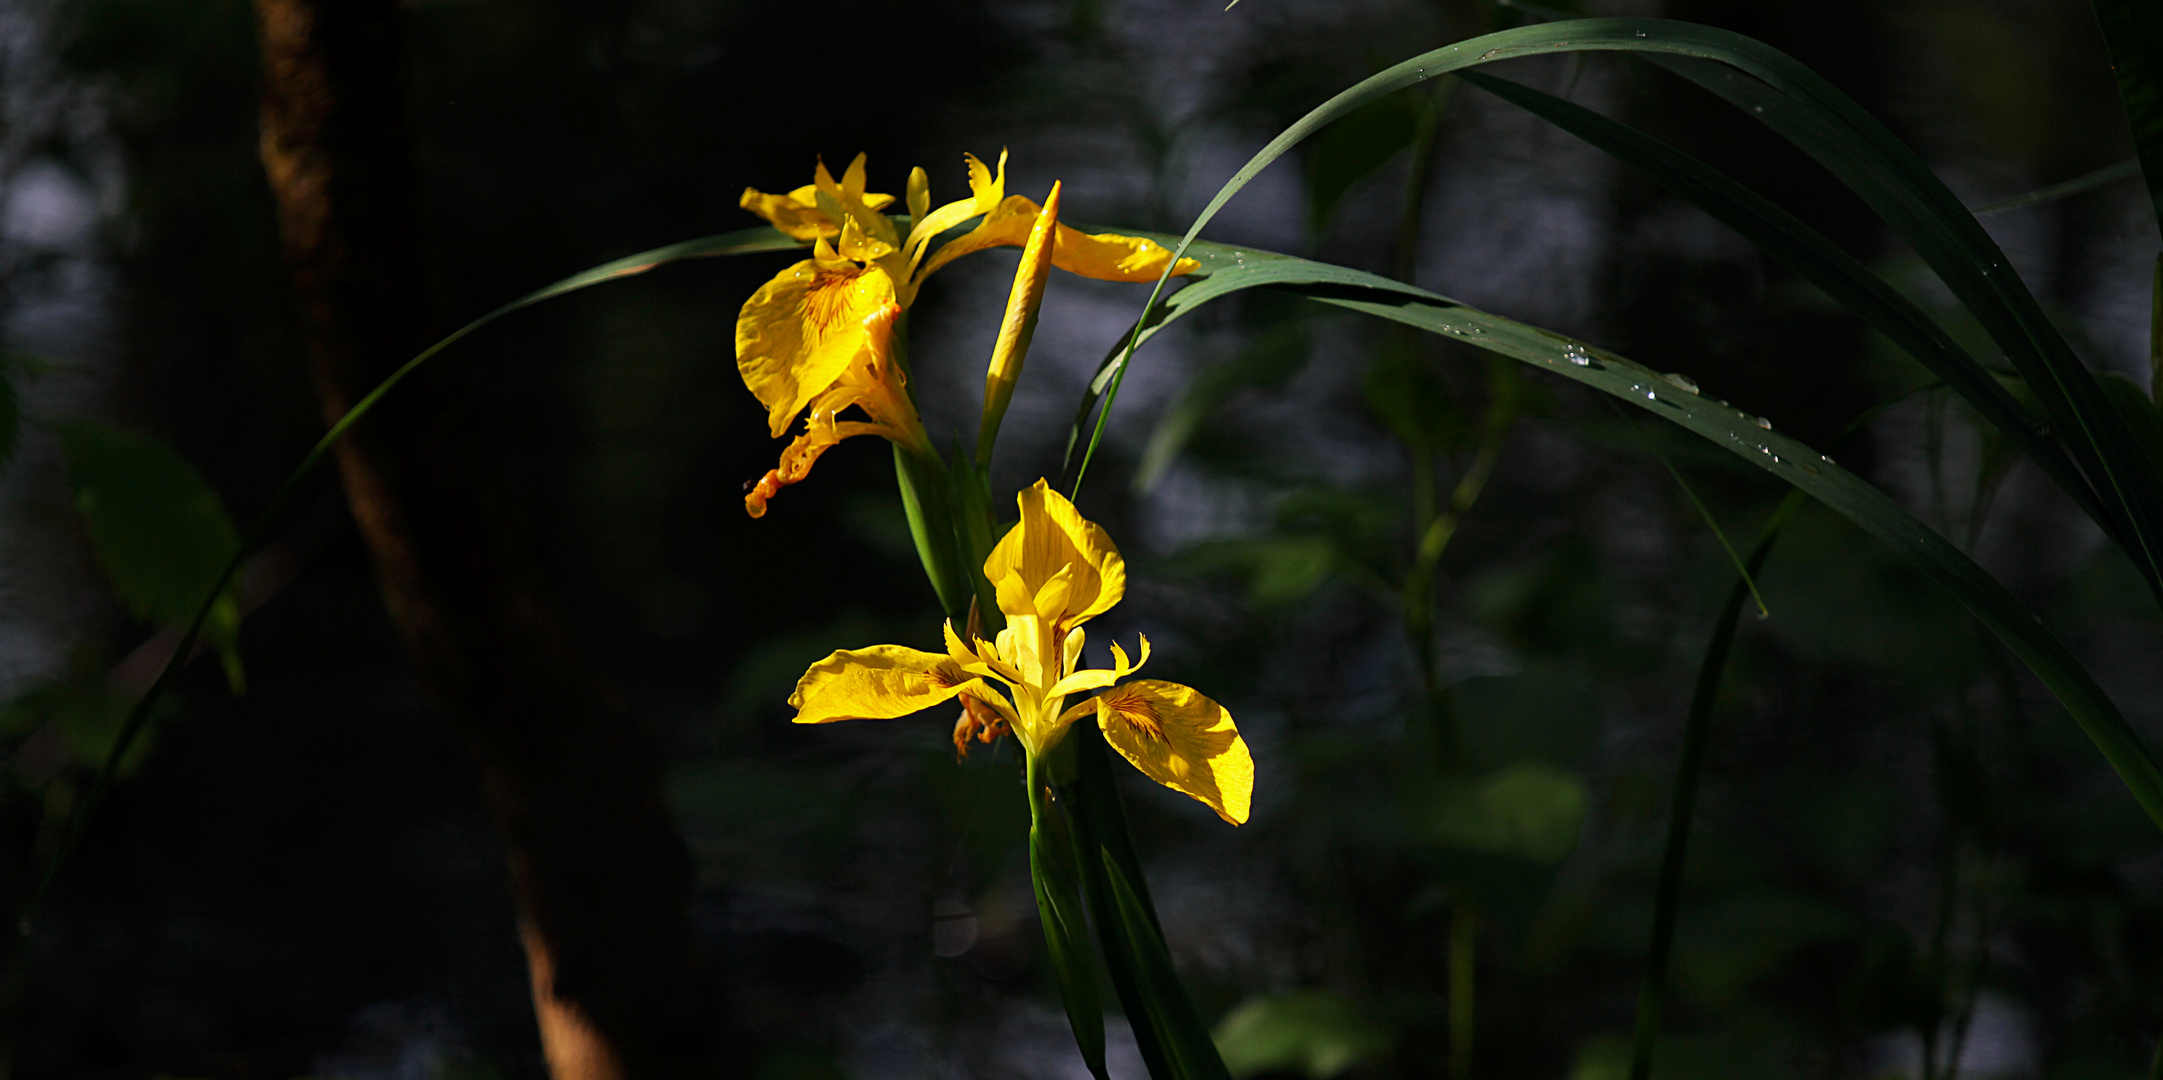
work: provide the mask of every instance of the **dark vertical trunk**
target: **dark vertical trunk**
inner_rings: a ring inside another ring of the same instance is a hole
[[[423,372],[393,395],[337,449],[350,509],[371,548],[385,601],[428,686],[465,734],[484,774],[488,800],[506,839],[543,1047],[558,1080],[668,1076],[696,1070],[708,1057],[705,999],[688,912],[690,866],[662,799],[656,746],[585,662],[534,590],[504,535],[477,426],[453,382]],[[326,417],[335,418],[436,335],[423,287],[412,161],[399,80],[399,15],[395,0],[256,0],[264,71],[261,146]]]

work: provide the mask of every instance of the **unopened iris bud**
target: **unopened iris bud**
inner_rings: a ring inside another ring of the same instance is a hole
[[[988,463],[1001,421],[1007,409],[1033,337],[1049,275],[1054,260],[1060,202],[1060,185],[1056,182],[1031,227],[1013,283],[987,375],[977,455],[978,464]]]

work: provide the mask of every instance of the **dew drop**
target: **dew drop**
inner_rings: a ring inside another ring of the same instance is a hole
[[[1643,30],[1636,31],[1634,36],[1641,39],[1647,37],[1647,32]]]
[[[1760,416],[1753,419],[1755,424],[1762,429],[1770,430],[1773,426],[1767,417]]]
[[[1692,379],[1679,373],[1668,373],[1662,376],[1669,383],[1693,395],[1700,393],[1700,388]]]
[[[1764,106],[1753,106],[1753,112],[1761,115],[1764,111]]]
[[[1565,356],[1571,364],[1581,367],[1586,367],[1590,365],[1590,356],[1582,349],[1574,344],[1565,349]]]

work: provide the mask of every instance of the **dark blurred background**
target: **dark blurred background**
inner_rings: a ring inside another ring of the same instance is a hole
[[[1680,467],[1740,544],[1782,493],[1742,463],[1536,376],[1490,483],[1443,559],[1435,637],[1473,768],[1542,778],[1562,840],[1499,851],[1455,839],[1397,765],[1421,720],[1420,684],[1388,584],[1411,546],[1403,386],[1448,478],[1464,465],[1491,382],[1481,357],[1257,293],[1213,308],[1152,344],[1128,380],[1081,504],[1122,543],[1133,586],[1098,634],[1151,634],[1154,675],[1199,686],[1232,709],[1259,762],[1254,820],[1235,832],[1198,805],[1130,777],[1129,805],[1180,969],[1241,1076],[1442,1076],[1452,905],[1479,903],[1477,1076],[1622,1077],[1675,755],[1691,683],[1732,571],[1651,448]],[[1040,954],[1013,746],[953,761],[945,717],[799,730],[782,702],[803,666],[835,648],[936,641],[937,610],[908,543],[885,446],[851,441],[751,522],[738,493],[778,452],[731,364],[735,310],[784,255],[683,263],[524,311],[458,345],[444,365],[472,402],[523,545],[576,642],[660,743],[670,812],[696,867],[692,918],[718,1069],[759,1078],[1084,1077]],[[1684,900],[1663,1077],[2123,1077],[2145,1067],[2163,1017],[2163,845],[2075,727],[2009,653],[1902,563],[1832,515],[1806,510],[1762,574],[1770,620],[1746,619],[1720,705]],[[753,223],[737,193],[791,188],[866,151],[876,191],[925,165],[941,202],[964,191],[960,154],[1012,151],[1009,191],[1037,196],[1063,179],[1067,220],[1178,232],[1245,156],[1315,103],[1390,62],[1520,18],[1475,0],[1123,0],[790,7],[709,0],[407,0],[402,71],[425,249],[412,270],[449,326],[592,263]],[[13,1070],[16,1077],[539,1077],[545,1071],[499,837],[469,751],[424,688],[385,615],[368,555],[328,478],[311,488],[294,577],[246,622],[244,697],[207,662],[189,668],[149,750],[72,855],[27,943]],[[0,4],[0,334],[46,366],[21,382],[32,424],[0,491],[0,695],[115,664],[147,636],[97,576],[47,424],[96,415],[164,437],[249,521],[323,428],[259,152],[255,12],[245,0],[7,0]],[[1511,107],[1462,87],[1445,100],[1416,237],[1419,284],[1677,372],[1823,449],[1864,409],[1927,378],[1701,212]],[[2131,156],[2088,7],[2017,0],[1618,0],[1591,11],[1703,20],[1762,38],[1820,70],[1903,136],[1972,204],[2060,181]],[[2163,622],[2104,538],[2029,467],[2007,463],[1955,399],[1912,395],[1835,454],[1971,550],[2061,628],[2143,733],[2163,737]],[[1640,124],[1767,192],[1953,320],[1945,298],[1855,199],[1748,119],[1652,68],[1594,56],[1490,68]],[[2135,180],[1987,222],[2090,361],[2143,380],[2155,224]],[[1405,193],[1407,113],[1387,106],[1262,176],[1210,236],[1390,272]],[[1056,277],[993,477],[1000,492],[1053,473],[1082,383],[1142,303],[1142,289]],[[1000,251],[943,271],[914,312],[913,360],[936,438],[967,432],[1014,255]],[[1130,1036],[1114,1021],[1113,1075],[1142,1076]]]

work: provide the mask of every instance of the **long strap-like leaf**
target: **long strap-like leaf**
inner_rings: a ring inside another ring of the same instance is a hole
[[[2163,6],[2152,0],[2091,0],[2109,57],[2132,139],[2159,221],[2163,225]]]
[[[1358,270],[1252,249],[1189,241],[1186,254],[1202,262],[1203,277],[1173,295],[1154,321],[1134,335],[1141,342],[1208,302],[1249,288],[1269,287],[1442,335],[1568,378],[1667,419],[1802,490],[1882,541],[1954,596],[2022,658],[2076,720],[2158,827],[2163,827],[2163,772],[2106,693],[2043,621],[1956,546],[1877,489],[1810,448],[1775,431],[1757,417],[1674,384],[1652,370],[1586,343],[1472,308],[1436,294]],[[1113,355],[1090,385],[1108,386],[1115,366],[1129,361],[1127,349]]]
[[[2163,601],[2163,481],[2128,426],[1982,225],[1908,147],[1820,76],[1765,45],[1748,42],[1760,64],[1748,73],[1693,57],[1661,55],[1649,58],[1735,104],[1819,161],[1875,210],[1925,261],[2010,360],[2044,408],[2051,433],[2078,463],[2115,517],[2135,565]]]
[[[1717,28],[1657,19],[1580,19],[1513,28],[1429,51],[1364,80],[1320,105],[1268,143],[1224,184],[1174,247],[1183,254],[1226,203],[1269,166],[1322,127],[1376,98],[1432,78],[1499,60],[1574,51],[1612,51],[1639,54],[1691,79],[1762,121],[1819,161],[1853,189],[1922,255],[2014,363],[2043,405],[2052,431],[2096,489],[2108,517],[2159,598],[2163,598],[2163,482],[2097,384],[1973,216],[1910,150],[1852,100],[1812,70],[1761,42]],[[1081,465],[1084,469],[1100,438],[1124,368],[1123,362],[1114,369]],[[1126,349],[1138,348],[1165,290],[1167,268]]]
[[[2116,519],[2098,503],[2096,494],[2058,444],[2038,432],[2038,422],[1982,364],[1960,347],[1942,327],[1878,276],[1800,220],[1708,165],[1632,128],[1557,97],[1520,84],[1469,71],[1461,74],[1462,80],[1530,111],[1645,173],[1734,230],[1831,296],[1946,382],[2011,439],[2101,526],[2114,532]]]

